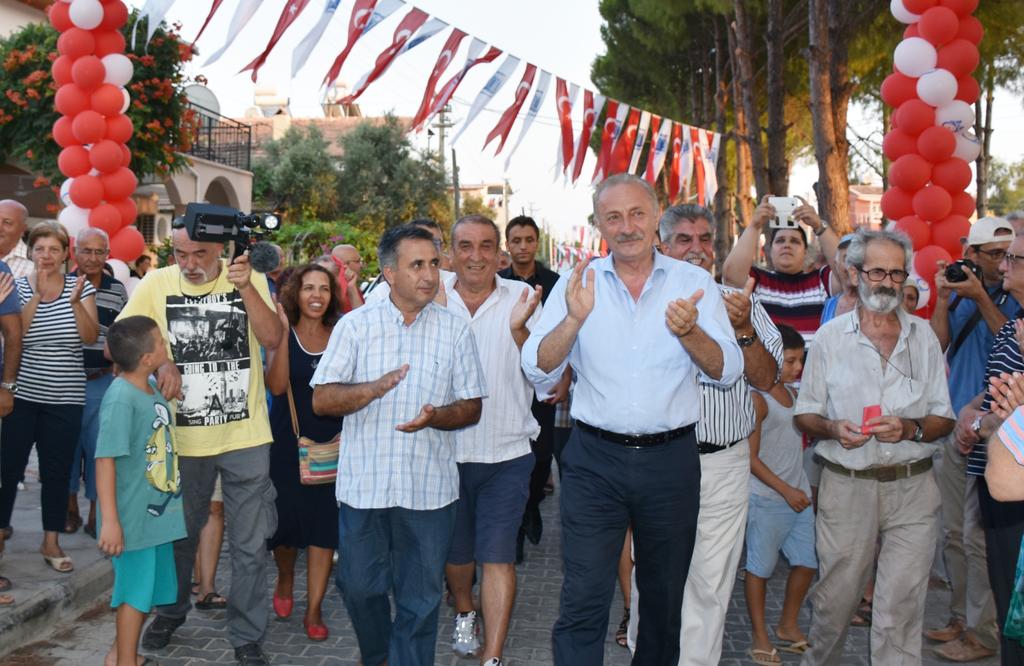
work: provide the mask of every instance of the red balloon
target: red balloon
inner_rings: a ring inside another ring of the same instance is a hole
[[[909,154],[901,157],[892,163],[889,170],[889,179],[892,184],[908,192],[915,192],[923,187],[931,179],[932,165],[919,155],[915,154]]]
[[[951,213],[952,199],[948,192],[942,188],[934,185],[929,185],[916,192],[913,198],[913,208],[916,215],[923,220],[931,222],[937,222],[946,218]]]
[[[73,63],[71,71],[71,75],[74,83],[84,90],[89,91],[96,89],[103,81],[106,73],[104,65],[99,58],[91,55],[87,55],[76,59]]]
[[[102,115],[92,110],[86,110],[82,111],[75,116],[72,121],[72,131],[76,139],[82,144],[93,144],[103,139],[106,129],[106,122]]]
[[[897,128],[889,131],[883,139],[883,152],[889,160],[895,160],[905,155],[917,152],[917,139]]]
[[[900,219],[894,223],[892,228],[906,235],[911,241],[915,251],[930,244],[931,240],[931,229],[927,222],[914,215],[909,215]]]
[[[90,161],[93,167],[102,173],[106,174],[116,172],[121,166],[122,156],[121,145],[110,140],[102,140],[92,146],[90,153]]]
[[[56,31],[62,33],[75,26],[69,16],[69,9],[70,7],[68,3],[58,1],[53,3],[49,8],[48,13],[49,20]]]
[[[95,32],[95,55],[101,58],[112,53],[125,53],[126,42],[122,34],[116,30],[109,30],[102,32]]]
[[[122,144],[121,146],[122,156],[122,166],[129,167],[132,159],[132,155],[130,149],[126,145]]]
[[[942,126],[933,126],[924,130],[919,136],[916,143],[917,151],[920,155],[933,164],[951,158],[956,148],[956,138],[952,131]]]
[[[899,220],[905,217],[913,215],[912,194],[897,187],[891,187],[884,192],[881,198],[880,207],[884,216],[890,220]]]
[[[145,250],[145,241],[141,233],[135,226],[126,226],[110,239],[110,249],[112,257],[129,263],[140,257]]]
[[[92,109],[107,117],[112,117],[119,114],[124,102],[124,98],[120,88],[112,84],[106,83],[97,88],[91,95],[91,105]]]
[[[952,262],[952,257],[948,251],[937,245],[934,244],[926,246],[915,252],[913,260],[914,271],[921,277],[934,286],[934,276],[938,269],[937,262],[942,261],[948,263]],[[935,229],[933,226],[932,232],[934,236]]]
[[[52,134],[56,143],[63,148],[70,146],[79,144],[72,131],[72,119],[66,116],[61,116],[55,122],[52,128]]]
[[[957,37],[964,39],[978,46],[984,35],[984,28],[980,20],[973,16],[964,16],[959,22]]]
[[[72,69],[73,59],[67,56],[60,55],[56,58],[51,66],[51,73],[55,83],[59,86],[63,86],[72,82]]]
[[[946,7],[954,11],[958,16],[963,17],[973,13],[977,8],[980,0],[939,0],[938,3],[941,6]]]
[[[76,116],[83,111],[88,109],[89,105],[89,97],[86,91],[73,84],[60,85],[55,94],[54,101],[54,108],[60,113],[66,116]]]
[[[58,51],[61,55],[66,55],[73,59],[93,53],[96,47],[96,41],[92,32],[76,27],[72,27],[61,34],[57,41]]]
[[[914,23],[907,26],[904,31],[903,38],[907,39],[920,36],[919,29],[917,23]]]
[[[123,26],[127,21],[128,17],[128,11],[124,3],[119,0],[118,1],[105,3],[103,8],[104,12],[103,20],[97,29],[102,31],[113,30],[117,30]]]
[[[955,99],[960,100],[973,105],[980,96],[980,87],[976,79],[972,75],[967,75],[958,79],[958,91]]]
[[[70,196],[73,203],[80,208],[89,209],[96,207],[102,200],[104,192],[103,186],[99,178],[89,175],[81,175],[74,178],[69,189]]]
[[[947,7],[937,6],[927,10],[922,16],[918,24],[920,36],[927,40],[936,47],[942,46],[956,38],[959,28],[959,21],[955,12]]]
[[[107,233],[109,237],[113,237],[117,233],[120,228],[121,215],[117,208],[108,203],[101,203],[92,209],[89,214],[89,226],[101,229]]]
[[[953,259],[958,259],[962,256],[963,246],[961,241],[969,234],[971,223],[965,216],[950,215],[942,221],[932,225],[932,239],[933,243],[947,250]]]
[[[904,0],[904,6],[910,13],[921,15],[936,5],[938,0]]]
[[[134,191],[137,185],[137,178],[131,170],[125,167],[121,167],[116,171],[110,174],[105,174],[100,177],[104,187],[106,201],[113,201],[128,198]]]
[[[970,167],[966,161],[955,157],[934,165],[931,174],[932,183],[943,188],[948,192],[957,192],[965,190],[971,182],[973,176]]]
[[[952,215],[957,215],[969,218],[975,211],[976,206],[974,198],[966,192],[961,191],[952,195]]]
[[[935,109],[919,99],[910,99],[902,104],[894,113],[894,119],[900,129],[912,136],[917,136],[925,129],[935,125]]]
[[[125,227],[133,223],[137,215],[137,206],[132,198],[125,199],[111,202],[108,202],[118,210],[121,216],[121,226]]]
[[[938,52],[937,68],[949,70],[958,79],[971,73],[979,66],[980,58],[977,46],[965,39],[957,38],[941,48]]]
[[[897,108],[907,101],[917,97],[916,88],[916,80],[899,72],[894,72],[886,77],[881,86],[880,93],[884,102],[893,108]]]
[[[131,137],[133,133],[133,126],[131,120],[125,115],[119,114],[106,119],[107,130],[106,131],[106,138],[120,144],[126,143]]]
[[[83,146],[70,146],[63,149],[58,156],[58,167],[62,174],[69,178],[74,178],[88,173],[91,167],[88,152]]]

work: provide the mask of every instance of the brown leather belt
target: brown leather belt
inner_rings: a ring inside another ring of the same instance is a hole
[[[852,478],[874,480],[881,482],[890,482],[907,478],[923,473],[931,469],[933,465],[932,458],[928,457],[911,463],[880,467],[876,467],[860,470],[853,470],[828,460],[821,459],[825,468],[835,473]]]
[[[108,367],[98,371],[87,374],[86,377],[87,381],[89,381],[101,378],[112,372],[112,367]]]

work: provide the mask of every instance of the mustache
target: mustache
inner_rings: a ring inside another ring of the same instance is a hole
[[[881,286],[873,289],[873,294],[881,296],[894,297],[901,293],[894,289],[889,287]]]
[[[643,240],[644,237],[642,233],[638,232],[628,233],[619,234],[615,236],[615,242],[625,242],[632,241]]]

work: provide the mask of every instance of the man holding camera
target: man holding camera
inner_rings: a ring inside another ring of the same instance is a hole
[[[938,295],[931,325],[945,352],[949,368],[949,389],[953,411],[960,415],[955,432],[943,440],[937,478],[942,499],[943,556],[951,587],[950,616],[947,626],[926,631],[926,637],[946,644],[935,649],[940,656],[956,661],[971,661],[993,654],[998,642],[995,608],[985,570],[986,552],[981,523],[975,477],[966,475],[967,460],[958,447],[958,438],[964,445],[977,443],[977,434],[971,427],[979,412],[968,404],[983,386],[986,360],[995,334],[1019,308],[1017,301],[1003,288],[1002,262],[1014,236],[1013,226],[1001,218],[987,217],[975,222],[965,240],[964,260],[948,266],[941,264],[935,278]]]
[[[275,348],[283,332],[270,297],[266,275],[253,272],[246,254],[231,261],[222,260],[224,242],[194,240],[186,228],[176,226],[172,234],[175,265],[151,271],[135,290],[120,316],[146,315],[157,322],[170,347],[169,362],[157,372],[158,387],[167,399],[178,398],[174,419],[187,537],[173,544],[178,587],[177,603],[161,607],[142,639],[143,647],[150,650],[166,648],[174,631],[183,623],[190,608],[190,582],[199,534],[207,520],[215,481],[219,473],[227,516],[232,572],[227,613],[229,636],[237,662],[243,666],[262,666],[268,663],[259,644],[267,628],[270,601],[266,578],[267,554],[265,542],[276,530],[275,492],[269,478],[269,444],[271,440],[260,346]]]

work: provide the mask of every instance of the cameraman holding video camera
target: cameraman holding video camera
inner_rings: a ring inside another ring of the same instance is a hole
[[[226,512],[232,572],[227,615],[230,641],[239,665],[260,666],[268,663],[260,645],[266,631],[270,602],[266,579],[267,558],[266,541],[276,530],[275,492],[269,477],[269,444],[271,439],[260,347],[274,348],[282,336],[282,327],[271,300],[266,276],[252,269],[273,270],[275,262],[266,260],[266,244],[250,245],[250,229],[259,223],[233,210],[190,204],[183,225],[176,220],[172,236],[175,265],[151,271],[135,290],[119,318],[142,314],[155,320],[169,345],[169,361],[157,372],[158,388],[167,399],[178,399],[172,422],[177,442],[187,537],[173,544],[178,590],[177,603],[160,607],[141,640],[144,649],[164,649],[190,609],[190,584],[199,534],[207,520],[215,479],[220,475]],[[229,261],[221,258],[227,240],[252,249],[252,264],[248,251]]]

